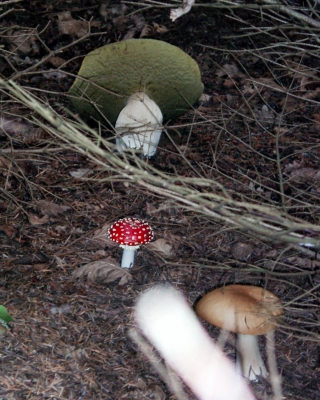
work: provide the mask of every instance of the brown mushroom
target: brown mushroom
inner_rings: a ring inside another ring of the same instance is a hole
[[[259,375],[266,377],[268,373],[260,353],[259,349],[257,336],[265,334],[276,329],[283,311],[280,301],[274,294],[264,288],[246,285],[232,285],[213,290],[200,299],[196,306],[196,313],[202,318],[211,324],[231,332],[237,333],[236,346],[236,366],[238,371],[245,377],[251,380],[256,380]]]

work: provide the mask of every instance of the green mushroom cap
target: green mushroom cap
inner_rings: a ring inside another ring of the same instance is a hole
[[[125,106],[130,95],[136,92],[143,91],[160,107],[164,120],[173,119],[185,113],[199,98],[203,91],[200,72],[198,65],[189,55],[177,47],[162,41],[150,39],[132,39],[107,45],[91,52],[85,57],[76,79],[69,91],[71,103],[83,118],[93,117],[102,121],[107,120],[114,125],[120,112]]]

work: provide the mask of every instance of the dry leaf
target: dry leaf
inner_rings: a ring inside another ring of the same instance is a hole
[[[99,10],[99,14],[104,21],[107,21],[108,15],[108,13],[107,4],[101,4]]]
[[[248,243],[240,242],[236,242],[231,248],[231,252],[234,258],[238,260],[248,260],[256,249],[252,244]]]
[[[125,13],[127,9],[127,6],[124,4],[113,4],[108,9],[113,16],[117,15],[121,15]]]
[[[122,39],[123,41],[128,40],[133,38],[136,32],[136,30],[134,29],[129,29]]]
[[[260,77],[262,78],[248,80],[248,79],[245,80],[246,84],[250,84],[250,83],[258,86],[258,88],[259,90],[261,86],[268,89],[275,89],[280,92],[282,92],[284,91],[283,87],[278,84],[273,80],[275,79],[264,77]]]
[[[73,280],[79,279],[83,281],[86,276],[88,283],[107,283],[112,282],[120,278],[118,285],[123,285],[129,282],[132,278],[131,274],[126,270],[128,269],[121,268],[119,263],[114,258],[109,257],[102,259],[89,263],[77,269],[72,275]]]
[[[27,144],[31,144],[42,139],[49,137],[49,134],[42,128],[36,128],[32,125],[22,120],[21,118],[8,116],[0,115],[0,136],[3,134],[11,136],[15,140],[21,140]]]
[[[11,29],[7,32],[6,37],[6,41],[9,43],[11,52],[18,55],[27,55],[37,53],[39,50],[37,43],[36,36],[32,34],[32,31],[24,30],[26,31],[18,30],[15,31]]]
[[[70,304],[66,303],[64,304],[63,304],[59,307],[52,307],[50,310],[51,314],[66,314],[71,312],[71,308]]]
[[[158,208],[157,210],[154,205],[151,203],[147,202],[146,205],[146,211],[148,215],[151,215],[157,212],[158,212]]]
[[[104,224],[102,228],[95,230],[90,242],[102,249],[106,247],[114,247],[119,246],[114,242],[108,238],[108,231],[112,223],[108,222]]]
[[[253,111],[255,117],[260,126],[262,126],[266,128],[271,126],[274,124],[276,116],[275,112],[271,109],[265,104],[264,104],[260,110],[256,106]]]
[[[155,384],[150,384],[147,389],[147,393],[149,396],[149,398],[156,400],[166,400],[166,395],[163,390],[159,385]]]
[[[66,63],[66,60],[62,58],[57,56],[52,56],[54,57],[51,57],[46,61],[55,67],[57,68],[61,66]]]
[[[79,168],[79,169],[74,171],[70,171],[69,173],[72,177],[76,179],[80,179],[82,178],[90,172],[91,170],[87,168]]]
[[[163,25],[160,25],[154,22],[152,22],[154,28],[156,32],[156,33],[161,34],[165,33],[169,31],[170,30]]]
[[[130,23],[129,17],[126,17],[125,15],[121,15],[116,17],[112,20],[114,27],[118,30],[123,31],[129,27]]]
[[[320,262],[317,260],[312,260],[300,257],[289,257],[284,261],[289,264],[303,268],[304,270],[308,269],[309,270],[313,270],[320,267]]]
[[[231,64],[227,64],[223,65],[221,69],[217,70],[215,74],[220,78],[227,76],[230,78],[242,78],[246,76],[246,75],[239,71],[239,70],[236,64],[234,63],[229,63]]]
[[[75,20],[71,15],[71,11],[65,11],[57,14],[58,18],[58,27],[60,34],[63,34],[71,36],[80,38],[86,35],[89,31],[89,27],[99,27],[102,23],[99,21],[94,21],[90,22],[82,20]]]
[[[153,251],[157,253],[161,256],[165,258],[170,258],[175,256],[174,252],[173,251],[173,246],[166,241],[165,239],[161,238],[154,241],[152,242],[147,245],[148,250],[149,250]]]
[[[301,168],[303,169],[293,171],[289,175],[288,173],[291,182],[300,183],[306,183],[312,181],[317,181],[317,183],[320,179],[320,170],[312,168]]]
[[[13,136],[17,134],[21,136],[25,135],[25,134],[29,133],[33,126],[23,121],[19,118],[9,117],[2,115],[0,115],[0,134],[7,134],[11,136]]]
[[[290,182],[294,182],[298,184],[317,182],[320,180],[320,170],[318,169],[313,168],[309,167],[305,167],[305,163],[303,159],[301,162],[295,161],[294,162],[287,165],[284,170],[284,174],[289,177],[290,181]]]
[[[144,27],[146,24],[145,18],[142,15],[134,14],[130,17],[130,19],[134,24],[137,31],[141,31]]]
[[[9,225],[0,225],[0,231],[4,232],[9,238],[13,238],[16,232],[16,229]]]
[[[30,224],[34,226],[41,225],[45,224],[49,222],[49,217],[46,215],[42,217],[38,217],[37,215],[33,214],[29,213],[31,214],[28,214],[28,219]]]
[[[67,359],[69,357],[70,357],[74,359],[75,361],[79,362],[85,360],[86,360],[89,358],[87,353],[85,349],[81,348],[76,349],[75,346],[68,346],[68,348],[70,352],[66,354]]]
[[[161,34],[165,33],[169,31],[164,25],[160,25],[154,22],[153,21],[152,26],[147,24],[145,25],[144,25],[143,29],[142,29],[139,37],[141,38],[148,37],[152,37],[156,35],[157,34]]]
[[[53,79],[60,80],[65,79],[67,78],[67,74],[59,70],[51,69],[50,69],[47,71],[42,73],[42,77],[43,76],[47,79]]]
[[[57,204],[44,200],[41,200],[36,202],[36,204],[44,215],[51,216],[56,216],[70,210],[71,208],[70,206],[66,206]]]

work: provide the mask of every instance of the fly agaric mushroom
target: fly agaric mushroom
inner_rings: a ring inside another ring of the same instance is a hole
[[[257,380],[257,376],[267,377],[268,373],[259,351],[258,340],[257,335],[263,335],[276,329],[283,311],[280,301],[274,294],[264,288],[246,285],[230,285],[212,291],[203,296],[197,304],[195,309],[197,314],[206,321],[213,325],[231,332],[237,333],[236,346],[236,368],[243,376],[253,381]]]
[[[140,220],[136,218],[124,218],[119,220],[111,225],[108,231],[108,237],[113,241],[119,244],[121,248],[124,248],[123,252],[121,264],[121,268],[132,268],[134,261],[135,252],[141,245],[149,243],[154,237],[154,233],[152,229],[147,222]]]
[[[182,294],[172,287],[165,285],[157,285],[139,296],[135,309],[135,321],[144,334],[156,348],[164,358],[166,362],[185,382],[200,400],[255,400],[255,396],[251,392],[245,381],[235,369],[230,360],[224,355],[219,346],[215,344],[200,323],[198,319]]]
[[[127,147],[137,149],[149,157],[155,154],[161,134],[161,127],[163,120],[167,121],[178,117],[186,112],[199,98],[203,91],[200,72],[198,65],[190,56],[177,47],[162,41],[150,39],[131,39],[124,41],[106,45],[91,52],[85,57],[76,79],[69,91],[71,102],[80,115],[86,118],[92,117],[103,122],[107,121],[116,128],[118,150],[121,151]]]

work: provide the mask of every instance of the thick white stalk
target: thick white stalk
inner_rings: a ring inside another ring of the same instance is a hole
[[[135,253],[136,251],[140,246],[131,246],[121,245],[120,247],[124,248],[123,249],[123,251],[121,263],[121,268],[132,268],[134,264]]]
[[[115,127],[117,135],[116,142],[119,151],[125,150],[127,148],[135,149],[143,153],[143,155],[150,157],[156,153],[157,148],[162,132],[161,127],[163,119],[162,112],[156,103],[144,92],[137,92],[130,96],[126,105],[121,111],[116,122]]]
[[[225,356],[221,350],[211,339],[200,323],[195,314],[186,301],[181,293],[169,286],[163,285],[158,285],[141,295],[137,302],[135,310],[135,318],[138,325],[146,336],[168,363],[193,391],[200,400],[254,400],[255,398],[243,378],[236,372],[235,367],[229,359]]]
[[[253,335],[246,335],[238,334],[236,341],[236,370],[246,378],[252,381],[258,380],[258,376],[267,377],[268,373],[264,362],[261,356],[259,349],[258,341],[258,337]]]

